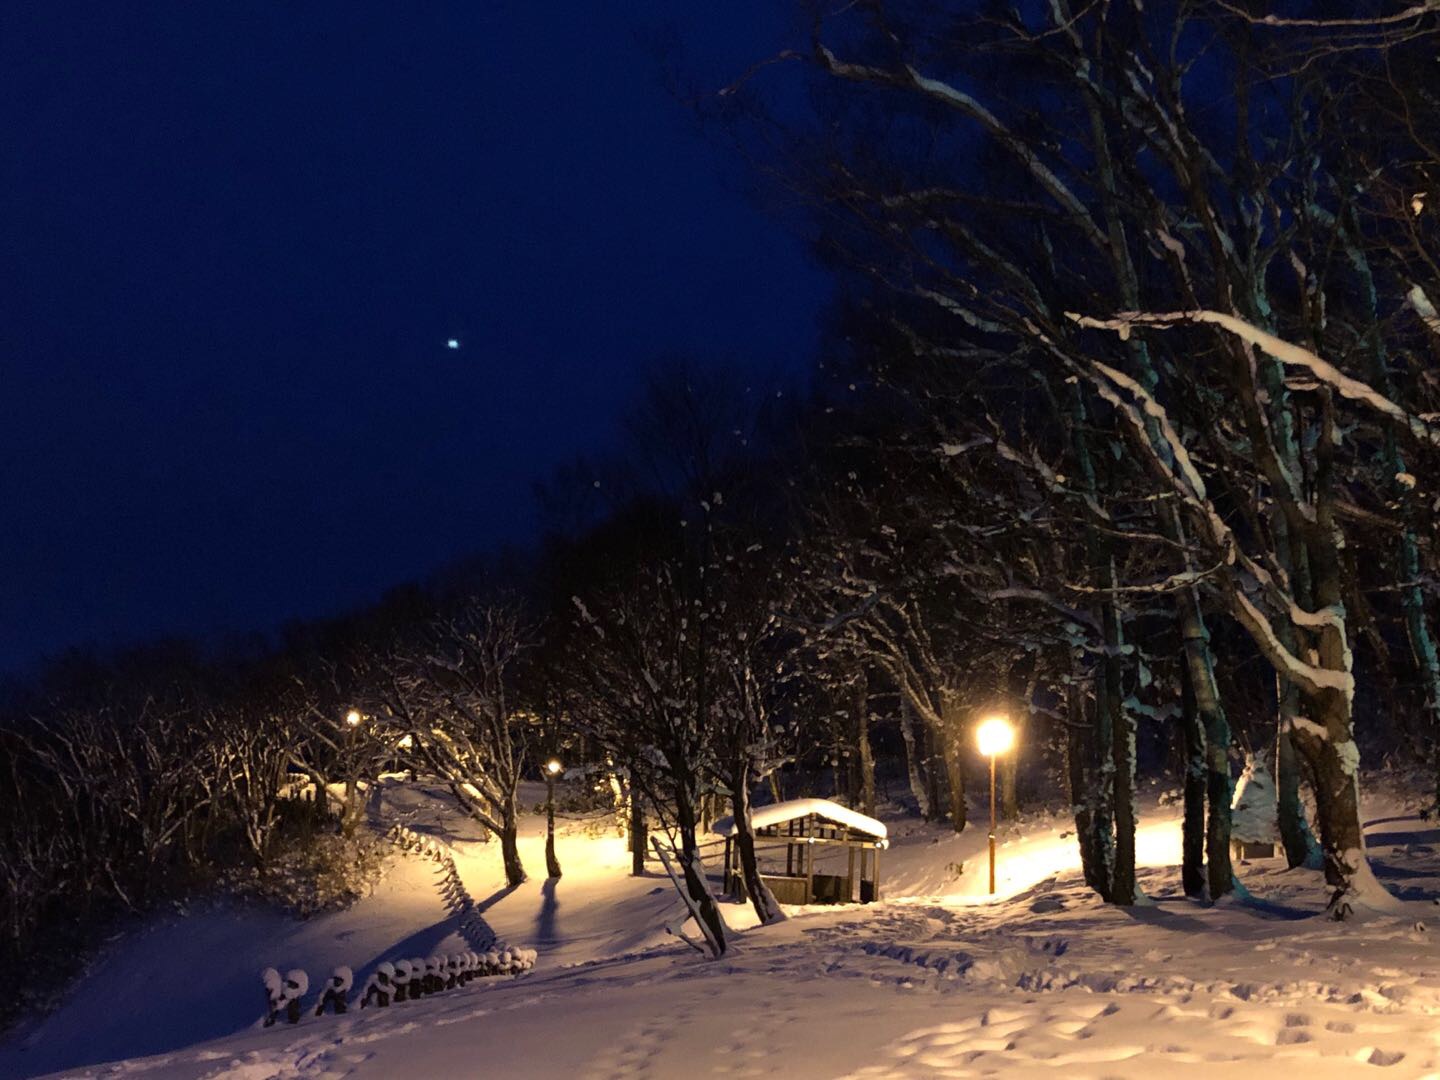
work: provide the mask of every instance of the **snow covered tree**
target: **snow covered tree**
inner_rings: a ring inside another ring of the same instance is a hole
[[[531,731],[530,715],[512,695],[522,654],[536,643],[537,633],[516,603],[473,600],[428,622],[383,661],[384,681],[372,691],[388,722],[409,734],[413,752],[445,781],[461,807],[499,839],[507,883],[516,886],[527,878],[518,851],[519,808],[517,790],[524,773]]]
[[[1233,618],[1283,679],[1279,749],[1292,740],[1318,777],[1317,806],[1337,913],[1359,896],[1378,897],[1365,869],[1353,780],[1353,589],[1340,538],[1354,502],[1349,483],[1375,473],[1358,451],[1385,429],[1420,447],[1429,437],[1411,422],[1421,411],[1382,393],[1357,369],[1336,380],[1311,360],[1332,343],[1374,370],[1374,326],[1388,316],[1367,295],[1400,314],[1411,292],[1371,247],[1366,268],[1345,241],[1346,224],[1373,202],[1387,168],[1361,170],[1332,109],[1357,67],[1378,74],[1384,36],[1345,20],[1302,22],[1313,49],[1277,78],[1266,36],[1285,33],[1287,21],[1252,20],[1232,4],[1080,8],[1065,3],[971,19],[898,2],[817,15],[808,48],[784,56],[808,61],[827,116],[805,148],[804,186],[823,201],[820,217],[831,251],[901,301],[895,310],[931,353],[980,373],[987,357],[1005,356],[1036,392],[1002,423],[1044,411],[1071,432],[1061,484],[1095,505],[1082,536],[1105,654],[1097,672],[1098,785],[1127,784],[1134,717],[1122,687],[1134,679],[1120,597],[1164,597],[1173,608],[1206,779],[1208,893],[1229,891],[1230,726],[1215,677],[1211,622]],[[1127,531],[1151,553],[1122,567],[1110,513],[1115,482],[1148,486],[1149,525]],[[1384,165],[1400,165],[1417,141],[1401,122],[1386,127]],[[1433,31],[1432,12],[1403,21],[1408,42]],[[1294,816],[1293,773],[1281,756],[1282,805]],[[1428,671],[1424,638],[1411,636],[1420,669]],[[1127,794],[1100,800],[1133,817]],[[1131,824],[1116,820],[1114,836],[1123,847]],[[1187,332],[1162,335],[1144,327],[1179,326]],[[1349,397],[1367,416],[1337,409]],[[1107,343],[1089,331],[1117,330]]]

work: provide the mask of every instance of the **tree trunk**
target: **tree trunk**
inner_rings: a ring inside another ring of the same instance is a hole
[[[1425,616],[1423,592],[1418,582],[1421,576],[1418,547],[1413,532],[1407,528],[1402,536],[1400,577],[1407,582],[1413,582],[1402,589],[1401,600],[1411,652],[1419,673],[1433,754],[1432,767],[1435,777],[1435,809],[1440,812],[1440,652]]]
[[[546,865],[548,878],[555,879],[561,877],[561,869],[555,850],[554,780],[547,768],[546,774],[547,780],[547,801],[546,805],[547,821],[547,828],[545,850]]]
[[[945,737],[936,724],[926,720],[921,722],[919,732],[922,736],[926,752],[924,774],[927,786],[927,793],[932,815],[930,820],[938,821],[945,815],[948,773]]]
[[[1026,743],[1026,735],[1040,675],[1039,657],[1032,653],[1027,655],[1023,663],[1011,666],[1007,688],[1016,705],[1012,719],[1016,730],[1014,745],[1000,765],[1000,777],[1001,815],[1006,820],[1015,820],[1018,816],[1018,764]],[[1022,687],[1017,694],[1014,689],[1017,673],[1028,667]]]
[[[1348,698],[1343,692],[1328,691],[1320,695],[1301,695],[1302,712],[1307,719],[1299,719],[1291,734],[1296,748],[1310,764],[1316,787],[1317,814],[1326,881],[1334,890],[1328,908],[1336,918],[1346,918],[1357,905],[1371,904],[1381,898],[1368,865],[1360,813],[1357,774],[1359,756],[1353,741],[1353,727]]]
[[[1094,721],[1088,742],[1084,794],[1088,810],[1088,840],[1081,840],[1083,862],[1087,843],[1089,848],[1087,880],[1107,902],[1114,896],[1114,837],[1112,816],[1114,801],[1114,750],[1115,716],[1108,687],[1107,668],[1116,657],[1108,657],[1100,663],[1094,678]],[[1093,498],[1098,490],[1095,462],[1091,453],[1088,416],[1084,397],[1076,383],[1070,392],[1068,402],[1069,436],[1076,454],[1082,490]],[[1113,583],[1114,569],[1107,542],[1092,525],[1086,527],[1086,556],[1092,567],[1105,569],[1105,578]],[[1101,606],[1099,619],[1107,645],[1112,645],[1113,602]],[[1072,682],[1076,676],[1072,662]]]
[[[640,877],[645,876],[645,856],[648,841],[646,816],[638,787],[632,782],[629,786],[629,819],[630,849],[632,857],[631,876]]]
[[[1114,844],[1113,817],[1114,787],[1114,740],[1115,720],[1103,664],[1095,675],[1092,769],[1086,794],[1090,812],[1090,836],[1096,877],[1104,886],[1098,890],[1107,903],[1113,898]]]
[[[1000,785],[1001,815],[1003,819],[1014,821],[1018,816],[1018,759],[1024,743],[1025,726],[1022,719],[1017,718],[1015,745],[1005,757],[1000,766]]]
[[[1209,633],[1202,614],[1198,595],[1191,591],[1177,597],[1177,615],[1179,619],[1189,688],[1195,699],[1195,707],[1204,730],[1204,765],[1208,814],[1205,839],[1206,879],[1210,899],[1215,900],[1234,891],[1234,877],[1230,850],[1231,834],[1231,803],[1233,788],[1229,759],[1231,733],[1215,677]]]
[[[518,833],[518,821],[515,813],[512,809],[504,816],[500,835],[502,859],[506,881],[508,886],[517,886],[527,879],[519,854],[517,841]]]
[[[950,815],[954,832],[959,833],[963,832],[968,822],[968,811],[962,765],[962,713],[959,696],[956,692],[941,690],[941,714],[943,731],[937,733],[940,753],[943,757],[944,769],[948,780]]]
[[[756,852],[750,805],[748,763],[740,762],[733,765],[731,779],[734,838],[739,857],[741,872],[746,890],[761,924],[766,925],[783,920],[786,916],[760,872]]]
[[[900,725],[906,756],[907,774],[912,795],[916,798],[920,815],[926,820],[932,820],[932,809],[928,786],[921,761],[922,745],[917,738],[916,719],[908,699],[902,691],[900,698]]]
[[[1432,742],[1436,810],[1440,810],[1440,651],[1426,619],[1419,546],[1413,525],[1408,519],[1400,537],[1400,564],[1395,575],[1401,586],[1400,598],[1407,638],[1423,697],[1423,708],[1428,720],[1426,733]],[[1354,240],[1362,233],[1357,222],[1342,233],[1353,266],[1359,271],[1369,314],[1372,379],[1376,390],[1387,397],[1393,397],[1394,390],[1389,367],[1386,337],[1378,331],[1382,324],[1374,276],[1365,248]],[[1384,470],[1389,478],[1389,495],[1395,503],[1413,512],[1412,492],[1400,479],[1408,470],[1395,430],[1388,426],[1384,432],[1383,451]]]
[[[1094,749],[1093,730],[1085,715],[1085,693],[1077,678],[1076,666],[1072,658],[1070,664],[1070,678],[1066,690],[1065,758],[1070,800],[1076,826],[1077,843],[1081,856],[1083,876],[1087,884],[1103,897],[1108,895],[1109,879],[1103,874],[1095,844],[1091,808],[1091,797]]]
[[[1374,878],[1366,856],[1358,788],[1359,751],[1354,741],[1353,695],[1354,683],[1344,604],[1344,584],[1340,550],[1343,540],[1335,523],[1330,495],[1333,467],[1330,457],[1335,439],[1332,403],[1325,397],[1315,474],[1317,497],[1316,526],[1306,545],[1315,611],[1327,613],[1298,623],[1297,634],[1312,637],[1315,647],[1311,654],[1322,670],[1345,676],[1343,685],[1310,693],[1300,686],[1300,712],[1290,729],[1296,748],[1311,764],[1326,882],[1334,888],[1328,907],[1334,918],[1346,918],[1356,906],[1376,907],[1392,899]]]
[[[1182,697],[1182,739],[1184,811],[1182,831],[1182,884],[1185,895],[1194,898],[1203,898],[1206,893],[1205,853],[1206,833],[1205,823],[1206,803],[1206,743],[1205,732],[1196,702],[1188,663],[1181,663],[1180,670]]]
[[[1281,708],[1276,740],[1276,774],[1278,827],[1289,868],[1306,867],[1319,869],[1322,864],[1318,845],[1309,826],[1300,793],[1300,764],[1291,732],[1298,705],[1298,692],[1280,679]],[[1283,700],[1286,694],[1291,700],[1287,703]]]
[[[715,942],[719,952],[724,953],[727,948],[727,930],[721,914],[704,878],[702,865],[699,859],[694,802],[687,784],[683,781],[675,785],[676,823],[680,841],[679,855],[686,887],[698,917],[704,922],[707,934]]]
[[[1123,704],[1122,675],[1119,650],[1123,645],[1123,632],[1118,611],[1112,603],[1103,609],[1107,654],[1103,662],[1104,708],[1109,715],[1111,760],[1111,782],[1114,835],[1113,857],[1111,865],[1111,903],[1130,906],[1138,898],[1135,870],[1136,788],[1136,733],[1134,716]],[[1111,584],[1115,581],[1113,559],[1109,571]]]
[[[859,809],[864,813],[873,817],[876,811],[876,792],[874,755],[870,740],[868,705],[868,680],[862,670],[853,684],[852,717],[859,785]]]

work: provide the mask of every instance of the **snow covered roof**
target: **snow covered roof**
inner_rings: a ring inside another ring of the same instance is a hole
[[[882,840],[887,837],[887,828],[884,823],[834,802],[816,798],[805,798],[753,808],[751,814],[752,826],[757,829],[802,818],[812,814],[829,821]],[[713,823],[711,831],[720,836],[728,837],[734,834],[735,828],[733,816],[726,816]]]

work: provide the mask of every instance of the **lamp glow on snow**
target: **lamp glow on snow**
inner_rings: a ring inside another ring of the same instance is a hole
[[[980,752],[989,759],[990,773],[990,827],[988,839],[989,845],[989,890],[992,895],[996,893],[996,757],[1008,752],[1014,747],[1015,730],[1006,717],[997,715],[984,719],[977,728],[976,737]]]

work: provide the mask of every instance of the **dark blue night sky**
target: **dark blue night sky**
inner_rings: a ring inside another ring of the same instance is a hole
[[[799,241],[741,194],[744,166],[702,138],[661,84],[659,61],[642,40],[663,26],[682,44],[688,73],[712,88],[792,41],[789,5],[292,2],[13,3],[0,11],[0,359],[0,507],[0,668],[26,663],[73,643],[250,629],[356,604],[464,554],[533,533],[532,483],[575,454],[606,445],[646,363],[675,351],[799,369],[813,354],[828,284]]]

